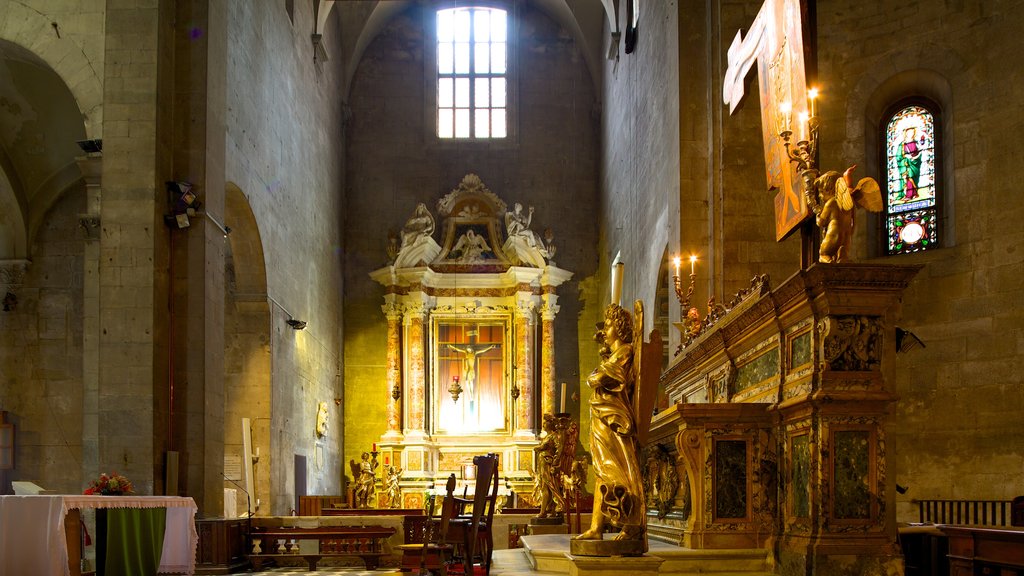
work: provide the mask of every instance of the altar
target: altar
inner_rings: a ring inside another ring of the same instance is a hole
[[[125,543],[124,552],[129,559],[140,554],[158,555],[158,572],[162,574],[193,574],[195,570],[195,553],[198,539],[194,519],[198,508],[192,498],[167,496],[36,495],[30,496],[0,496],[0,576],[20,576],[29,574],[41,576],[73,576],[81,574],[80,511],[90,509],[101,510],[160,510],[163,524],[143,531],[154,533],[150,543],[157,547],[151,553],[139,550],[139,542]],[[141,525],[148,519],[139,519]]]
[[[434,213],[424,204],[417,205],[399,236],[391,237],[391,264],[369,274],[384,288],[383,312],[386,322],[387,429],[377,446],[383,465],[401,469],[401,508],[422,508],[424,495],[454,472],[464,480],[463,469],[476,453],[498,452],[505,488],[527,496],[533,489],[534,457],[540,413],[555,413],[554,320],[559,309],[556,290],[572,273],[554,266],[552,235],[547,231],[543,238],[529,228],[534,208],[507,204],[471,173],[457,187],[437,202],[436,211],[440,219],[440,243],[434,237]]]

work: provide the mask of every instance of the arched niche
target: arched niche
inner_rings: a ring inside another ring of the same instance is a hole
[[[224,443],[225,455],[230,459],[238,458],[243,466],[253,465],[255,493],[250,504],[254,513],[264,515],[270,512],[272,453],[270,439],[271,394],[270,311],[267,293],[265,258],[262,240],[255,217],[247,198],[238,185],[228,182],[225,195],[225,230],[229,230],[225,262],[224,368],[225,388]],[[249,418],[253,453],[260,455],[255,464],[244,462],[242,418]],[[244,511],[247,505],[245,493],[237,492],[237,510]]]

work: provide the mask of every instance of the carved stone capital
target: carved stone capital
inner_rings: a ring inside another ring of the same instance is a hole
[[[25,274],[32,261],[25,259],[6,259],[0,261],[0,285],[11,287],[16,287],[21,285],[24,281]]]
[[[100,234],[100,225],[101,223],[100,216],[95,214],[79,214],[79,226],[82,231],[84,240],[99,240]]]

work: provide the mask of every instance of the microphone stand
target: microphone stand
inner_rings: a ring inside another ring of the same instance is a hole
[[[251,523],[252,515],[250,494],[247,490],[235,481],[228,477],[222,472],[221,473],[223,478],[246,494],[247,502],[247,507],[245,543],[242,549],[248,551],[251,544]]]

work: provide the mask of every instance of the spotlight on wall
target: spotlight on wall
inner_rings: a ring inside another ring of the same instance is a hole
[[[101,153],[102,149],[102,139],[91,139],[78,141],[76,143],[84,153],[88,154],[93,153]]]
[[[896,327],[895,332],[896,347],[897,353],[904,353],[909,352],[918,348],[924,348],[925,346],[924,342],[920,340],[921,339],[908,330]]]
[[[307,322],[293,318],[288,318],[287,323],[292,329],[297,330],[303,330],[307,326]]]

